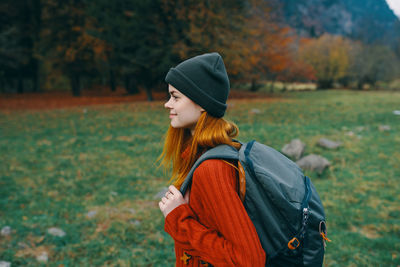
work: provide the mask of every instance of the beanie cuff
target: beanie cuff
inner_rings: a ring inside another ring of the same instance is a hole
[[[195,83],[179,70],[175,68],[171,68],[167,74],[165,80],[169,84],[170,84],[176,88],[186,96],[203,108],[211,115],[218,118],[223,117],[226,109],[227,105],[223,103],[218,101],[209,95],[203,90],[198,87]]]

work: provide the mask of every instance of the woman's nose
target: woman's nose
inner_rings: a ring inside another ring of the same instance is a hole
[[[171,109],[171,103],[170,105],[171,97],[164,105],[165,108],[170,109]]]

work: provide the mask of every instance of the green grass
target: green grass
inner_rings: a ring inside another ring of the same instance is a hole
[[[170,179],[154,163],[162,148],[162,139],[169,122],[168,115],[159,102],[84,107],[50,111],[16,111],[0,113],[0,229],[8,224],[13,230],[9,237],[0,236],[0,261],[9,261],[14,266],[43,266],[35,259],[43,250],[49,253],[48,266],[174,266],[173,240],[163,231],[163,218],[154,196]],[[325,207],[328,226],[328,237],[333,241],[327,245],[325,266],[400,266],[400,116],[393,115],[392,110],[400,110],[400,92],[314,91],[313,92],[280,94],[274,100],[230,100],[227,118],[235,121],[241,130],[239,138],[243,141],[255,139],[279,150],[293,138],[299,138],[306,143],[306,154],[314,153],[324,155],[333,165],[321,175],[307,172],[317,188]],[[315,145],[321,136],[343,142],[343,146],[337,150],[325,150]],[[53,237],[46,232],[49,227],[59,227],[66,232],[66,237]],[[391,131],[382,132],[377,129],[381,124],[390,125]],[[87,215],[89,210],[98,212],[91,219]],[[251,109],[259,109],[255,114]],[[348,135],[351,130],[355,135]]]
[[[314,91],[317,89],[317,85],[314,83],[286,83],[278,81],[273,82],[269,81],[265,81],[258,84],[257,83],[258,88],[257,90],[258,92],[269,93],[289,91]],[[236,84],[233,86],[239,90],[249,91],[251,87],[251,83],[244,83],[240,84]]]

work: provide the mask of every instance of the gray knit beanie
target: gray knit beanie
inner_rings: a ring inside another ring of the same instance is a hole
[[[208,53],[188,59],[179,64],[174,68],[170,69],[165,78],[165,81],[173,86],[204,109],[211,115],[218,118],[223,117],[227,107],[226,103],[230,89],[229,79],[225,67],[222,57],[217,53]]]

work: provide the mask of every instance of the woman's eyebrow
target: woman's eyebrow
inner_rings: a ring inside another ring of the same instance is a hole
[[[170,93],[168,94],[173,95],[175,93],[176,93],[178,92],[173,90],[168,92]]]

